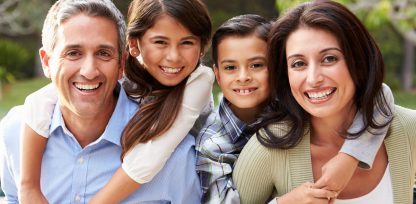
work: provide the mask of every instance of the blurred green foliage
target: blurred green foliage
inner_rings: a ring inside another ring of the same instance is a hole
[[[33,57],[25,48],[18,44],[14,42],[0,39],[0,80],[7,82],[11,82],[15,79],[21,79],[27,77],[32,72],[33,66],[28,64]]]

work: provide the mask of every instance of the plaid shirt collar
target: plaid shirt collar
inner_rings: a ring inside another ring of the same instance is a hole
[[[245,135],[244,132],[247,129],[248,125],[237,117],[232,111],[229,105],[231,103],[225,98],[223,98],[220,103],[219,106],[219,114],[224,127],[226,132],[230,136],[233,143],[237,142],[239,138]]]

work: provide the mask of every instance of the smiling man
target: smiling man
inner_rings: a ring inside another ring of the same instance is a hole
[[[129,99],[118,81],[122,77],[124,68],[125,24],[121,13],[110,0],[59,0],[51,8],[46,18],[42,32],[42,47],[39,52],[45,75],[51,79],[53,88],[47,91],[56,90],[58,97],[58,101],[54,108],[40,174],[40,189],[48,203],[87,203],[110,179],[121,164],[120,159],[121,149],[120,138],[125,126],[138,109],[138,105]],[[145,184],[123,202],[130,203],[182,203],[191,199],[191,203],[199,202],[200,196],[199,183],[195,170],[194,140],[187,136],[177,148],[164,167],[152,181]],[[19,149],[31,148],[19,143],[21,128],[27,115],[22,106],[17,106],[10,111],[0,124],[1,176],[1,184],[8,203],[21,203],[23,196],[26,203],[40,203],[32,198],[21,194],[20,180],[22,173]]]

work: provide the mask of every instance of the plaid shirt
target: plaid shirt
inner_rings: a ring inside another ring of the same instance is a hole
[[[249,131],[250,127],[236,117],[229,106],[229,103],[224,97],[220,103],[218,110],[210,114],[204,126],[201,130],[196,140],[197,164],[196,168],[200,178],[201,186],[203,192],[202,203],[213,203],[217,204],[222,203],[239,203],[239,196],[232,182],[232,172],[236,161],[241,151],[252,135]]]

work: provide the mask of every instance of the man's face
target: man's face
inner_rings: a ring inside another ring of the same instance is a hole
[[[95,118],[106,112],[111,111],[116,99],[113,94],[117,81],[122,75],[123,67],[120,67],[118,49],[118,35],[116,25],[111,21],[102,17],[90,17],[83,14],[79,14],[67,20],[58,27],[57,34],[57,41],[52,53],[48,53],[42,48],[40,52],[45,75],[50,78],[58,90],[61,110],[63,114],[77,115],[79,117]]]

